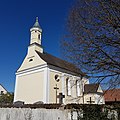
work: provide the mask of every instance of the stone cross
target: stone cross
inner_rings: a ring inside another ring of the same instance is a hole
[[[92,101],[91,98],[91,96],[89,101],[86,101],[91,104],[95,102],[96,101]]]
[[[56,104],[57,102],[57,90],[60,88],[57,87],[57,83],[55,88],[54,86],[54,88],[56,91]]]
[[[64,96],[62,93],[58,93],[60,94],[56,97],[59,98],[59,104],[62,104],[63,102],[63,98],[65,98],[65,94]]]

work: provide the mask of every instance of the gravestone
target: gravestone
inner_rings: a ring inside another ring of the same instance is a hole
[[[39,105],[40,104],[44,104],[44,102],[40,101],[38,101],[33,104]]]
[[[17,101],[13,103],[13,106],[18,107],[22,107],[24,104],[24,102],[22,101]]]
[[[58,93],[60,94],[56,97],[59,98],[59,104],[62,104],[63,102],[63,98],[65,98],[65,94],[64,96],[62,93]]]

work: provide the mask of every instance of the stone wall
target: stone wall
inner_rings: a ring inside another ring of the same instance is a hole
[[[67,120],[66,112],[58,109],[48,109],[50,110],[46,109],[40,108],[35,109],[27,108],[0,108],[0,120]]]
[[[120,103],[112,105],[90,105],[70,104],[66,105],[54,104],[48,104],[28,105],[24,105],[18,106],[18,103],[17,106],[11,105],[1,105],[0,108],[0,120],[119,120],[120,116]]]

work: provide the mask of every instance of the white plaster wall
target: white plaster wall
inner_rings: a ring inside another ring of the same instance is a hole
[[[29,44],[36,43],[41,44],[41,42],[39,38],[38,40],[38,35],[42,36],[40,35],[42,34],[38,31],[32,31],[31,34],[31,43]]]
[[[77,96],[76,91],[76,80],[77,80],[79,79],[80,81],[80,77],[72,75],[72,74],[65,73],[65,72],[61,70],[60,72],[59,67],[57,71],[57,68],[52,69],[54,68],[50,69],[49,78],[49,102],[51,103],[55,103],[56,101],[56,94],[54,88],[56,84],[57,84],[57,85],[59,89],[57,93],[59,94],[61,91],[65,96],[64,100],[63,98],[63,102],[64,104],[73,103],[83,103],[83,96],[82,98],[83,93],[79,96]],[[67,92],[66,88],[67,90],[66,85],[66,78],[69,77],[71,81],[71,95],[68,96],[66,90]],[[54,77],[55,77],[56,74],[60,76],[60,81],[58,82],[56,82]],[[60,99],[57,99],[57,104],[59,100]],[[82,91],[82,85],[81,87],[81,93]]]
[[[100,85],[99,86],[97,92],[103,93],[103,91]]]
[[[59,82],[56,82],[55,80],[55,76],[56,74],[60,76],[62,75],[62,73],[58,71],[53,71],[55,70],[50,69],[49,80],[49,102],[52,103],[56,103],[56,90],[53,88],[56,87],[56,83],[58,88],[59,88],[57,91],[58,95],[57,93],[58,96],[61,91],[62,93],[62,82],[61,78]],[[57,103],[59,103],[59,99],[57,99]]]
[[[16,80],[15,93],[14,102],[17,101],[23,101],[27,104],[32,104],[38,101],[42,101],[45,102],[44,99],[45,101],[44,94],[45,94],[44,91],[45,87],[43,86],[46,86],[44,82],[44,71],[37,71],[39,70],[32,72],[34,73],[29,73],[29,72],[26,74],[22,75],[18,75],[16,76]]]
[[[105,104],[104,99],[105,98],[101,95],[93,93],[88,93],[90,94],[85,94],[84,97],[84,104],[90,104],[90,103],[86,101],[90,101],[90,96],[91,98],[91,100],[95,102],[91,104]]]
[[[31,46],[28,47],[28,52],[22,64],[18,70],[16,71],[18,72],[34,67],[39,66],[44,64],[48,64],[46,62],[39,57],[35,50],[38,50],[38,52],[40,48],[41,50],[41,48],[35,45]],[[31,58],[33,61],[30,61]]]
[[[90,104],[90,103],[86,101],[90,101],[90,98],[91,96],[91,100],[94,101],[95,101],[95,94],[89,93],[90,94],[85,94],[84,97],[84,104]],[[96,102],[92,103],[92,104],[96,104],[94,103]]]
[[[80,80],[81,82],[81,78],[77,76],[73,76],[75,75],[65,73],[64,78],[64,82],[65,94],[66,98],[65,99],[65,104],[74,103],[83,103],[83,99],[82,95],[84,93],[80,93],[82,94],[80,96],[77,96],[77,91],[76,84],[76,80]],[[69,77],[71,81],[71,95],[67,95],[67,91],[66,88],[67,90],[66,85],[66,78]],[[81,92],[84,92],[82,90],[82,85],[81,87]]]
[[[98,104],[105,104],[104,96],[103,95],[99,95],[97,93],[95,97],[96,101],[95,103]]]
[[[37,43],[41,45],[41,33],[39,28],[32,28],[30,29],[31,33],[31,37],[30,44],[35,43]],[[40,35],[40,39],[39,40],[38,35]]]

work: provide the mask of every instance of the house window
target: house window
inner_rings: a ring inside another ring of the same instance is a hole
[[[1,91],[1,95],[5,94],[3,93],[5,92]]]
[[[66,87],[67,95],[70,96],[71,96],[71,82],[69,78],[67,78],[66,81]]]

